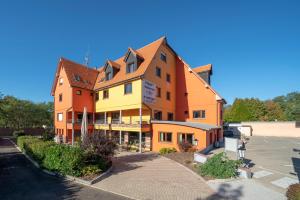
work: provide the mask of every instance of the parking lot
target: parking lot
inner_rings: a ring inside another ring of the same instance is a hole
[[[251,164],[253,164],[252,171],[254,172],[253,177],[256,180],[280,192],[284,193],[289,185],[293,183],[299,182],[300,170],[300,138],[271,137],[264,137],[252,136],[246,145],[246,153],[245,157],[250,160]]]

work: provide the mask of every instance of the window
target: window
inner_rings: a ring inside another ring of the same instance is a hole
[[[62,102],[63,98],[62,94],[63,93],[59,94],[59,102]]]
[[[196,110],[198,111],[193,111],[193,118],[205,118],[206,116],[205,110]]]
[[[166,98],[167,100],[171,100],[171,96],[170,92],[166,92]]]
[[[161,97],[161,88],[157,87],[156,86],[157,91],[156,89],[157,93],[156,91],[156,97]]]
[[[135,64],[133,63],[129,63],[128,65],[127,63],[126,73],[131,73],[135,71]]]
[[[187,142],[191,144],[194,144],[194,134],[192,133],[178,133],[178,143],[180,144],[184,142]]]
[[[168,113],[168,121],[173,121],[173,115],[174,117],[173,113]]]
[[[107,81],[111,79],[112,79],[112,73],[109,71],[105,73],[105,80]]]
[[[162,120],[162,112],[160,111],[154,111],[154,119],[157,120]]]
[[[57,121],[63,121],[63,113],[57,113]]]
[[[99,99],[99,93],[97,93],[99,92],[95,93],[95,100],[98,101]]]
[[[63,83],[63,78],[60,78],[59,81],[59,85],[62,85]]]
[[[160,57],[161,60],[165,62],[167,62],[167,57],[165,53],[163,52],[161,52]]]
[[[108,90],[104,90],[103,93],[103,99],[105,99],[109,98],[109,91]]]
[[[161,69],[158,67],[156,67],[156,75],[157,77],[161,77]]]
[[[81,90],[77,90],[76,93],[77,95],[81,95],[82,93],[82,91]]]
[[[132,83],[128,83],[124,85],[124,94],[131,94],[132,92]]]
[[[172,142],[172,132],[159,132],[159,141],[162,142]]]
[[[171,81],[171,79],[170,74],[166,74],[166,80],[169,84]]]
[[[80,80],[81,82],[81,77],[78,75],[74,75],[75,81],[79,82]]]

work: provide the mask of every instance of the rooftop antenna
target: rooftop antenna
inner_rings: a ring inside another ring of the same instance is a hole
[[[88,66],[89,65],[90,57],[90,46],[88,46],[88,50],[84,58],[84,65]]]

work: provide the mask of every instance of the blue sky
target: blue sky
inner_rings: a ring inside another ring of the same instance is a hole
[[[138,48],[166,34],[169,43],[192,67],[212,63],[214,72],[212,79],[212,86],[231,104],[236,97],[255,97],[263,99],[267,99],[294,91],[300,91],[300,1],[162,1],[155,0],[143,1],[107,1],[73,0],[25,1],[4,0],[0,1],[0,91],[4,94],[8,94],[38,102],[51,100],[50,91],[59,57],[63,56],[83,64],[84,56],[89,48],[91,66],[102,66],[106,59],[115,59],[125,54],[128,47]]]

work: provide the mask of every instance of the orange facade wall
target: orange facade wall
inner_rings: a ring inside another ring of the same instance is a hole
[[[176,121],[189,121],[209,124],[214,125],[220,125],[220,116],[221,114],[220,105],[216,99],[216,94],[208,87],[206,85],[204,81],[200,80],[200,78],[188,69],[188,67],[178,58],[176,62],[177,63],[176,70]],[[193,118],[193,110],[205,110],[206,114],[206,118],[196,119]]]
[[[150,65],[147,69],[145,73],[145,79],[157,85],[156,86],[161,88],[161,97],[156,97],[155,103],[147,105],[152,109],[153,113],[155,110],[162,111],[162,120],[167,120],[168,112],[173,114],[175,119],[176,111],[176,83],[176,58],[174,53],[164,44],[159,47]],[[167,57],[167,62],[162,61],[160,58],[160,54],[161,52],[165,53]],[[156,76],[156,67],[159,67],[161,70],[161,77]],[[166,95],[167,91],[170,92],[171,98],[170,100],[167,100]],[[166,79],[167,74],[169,74],[171,80],[169,84]]]
[[[177,149],[177,151],[180,151],[178,140],[178,133],[192,133],[194,134],[194,138],[198,140],[198,145],[193,147],[196,148],[194,149],[200,150],[204,149],[210,145],[209,137],[210,131],[207,131],[195,128],[180,125],[168,124],[158,124],[154,123],[156,124],[152,124],[152,150],[158,153],[161,148],[173,148],[173,147]],[[172,132],[172,142],[160,142],[159,139],[159,133],[161,132]]]
[[[72,124],[66,122],[71,121],[72,117],[71,111],[76,112],[74,113],[81,112],[82,114],[84,106],[86,106],[89,113],[94,113],[94,105],[93,96],[91,95],[92,91],[84,89],[71,87],[69,82],[65,71],[63,66],[60,71],[54,95],[54,107],[55,109],[54,114],[54,118],[55,132],[58,134],[63,135],[64,141],[71,141],[70,134],[66,134],[72,129]],[[63,113],[63,121],[58,121],[58,113]],[[74,128],[75,130],[80,129],[80,125],[75,125]],[[81,95],[76,94],[77,89],[81,91]],[[59,101],[59,95],[62,94],[62,101]],[[64,83],[60,84],[59,81],[61,77]],[[89,126],[89,129],[93,130],[93,126]],[[76,114],[74,117],[76,118]]]

